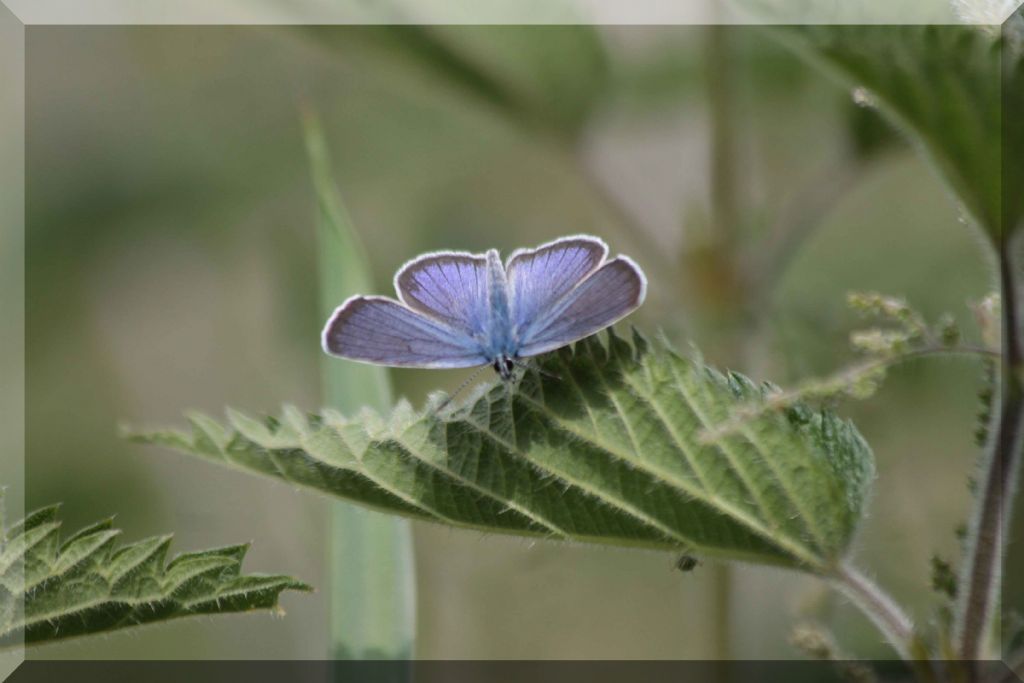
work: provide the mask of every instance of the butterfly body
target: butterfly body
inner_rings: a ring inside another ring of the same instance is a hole
[[[510,317],[510,309],[507,278],[497,251],[492,249],[486,252],[487,278],[489,309],[489,324],[481,336],[481,352],[490,363],[504,366],[508,360],[518,355],[518,341],[517,332]]]
[[[565,237],[535,248],[516,250],[503,265],[496,249],[480,254],[447,251],[427,253],[403,265],[393,280],[399,300],[375,296],[353,296],[334,311],[322,334],[323,349],[330,354],[358,361],[401,367],[452,368],[491,365],[503,379],[511,379],[517,360],[556,349],[605,328],[639,307],[646,294],[646,279],[637,265],[623,255],[606,261],[608,249],[602,240],[588,236]]]

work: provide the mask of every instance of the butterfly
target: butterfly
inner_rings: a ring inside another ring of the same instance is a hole
[[[351,297],[333,312],[322,331],[322,347],[328,354],[352,360],[387,366],[422,368],[458,368],[491,365],[504,381],[512,378],[519,359],[546,353],[598,332],[634,311],[645,299],[647,283],[641,267],[624,255],[608,260],[608,247],[600,238],[582,235],[561,238],[534,248],[515,250],[503,264],[494,248],[483,254],[453,251],[440,251],[423,254],[400,267],[393,281],[398,298],[359,295]]]

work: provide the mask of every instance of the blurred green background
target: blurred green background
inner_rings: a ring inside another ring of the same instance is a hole
[[[993,288],[982,244],[960,223],[954,200],[914,150],[844,89],[795,57],[763,29],[739,27],[30,27],[27,32],[27,508],[62,500],[68,530],[114,512],[128,540],[174,530],[176,551],[253,539],[247,570],[290,573],[324,589],[328,501],[308,492],[118,440],[115,425],[179,423],[182,409],[275,411],[282,401],[317,408],[320,360],[313,194],[298,111],[304,103],[320,112],[339,187],[367,249],[378,292],[388,294],[394,269],[423,250],[509,250],[577,232],[596,233],[643,265],[651,282],[648,302],[630,321],[649,333],[661,328],[681,345],[694,341],[711,361],[784,385],[849,361],[848,332],[859,323],[842,303],[847,290],[871,289],[906,297],[931,316],[950,310],[970,329],[969,304]],[[858,656],[890,656],[879,636],[817,581],[773,570],[704,564],[684,576],[669,555],[511,539],[419,524],[415,526],[419,658],[794,658],[786,625],[806,618],[825,622]],[[955,526],[965,521],[980,368],[964,360],[929,360],[901,367],[874,400],[843,406],[875,449],[880,478],[856,550],[861,563],[923,620],[936,604],[928,582],[930,554],[956,557]],[[37,658],[322,658],[327,651],[327,598],[321,593],[284,595],[285,619],[255,614],[186,621],[34,649]],[[466,372],[393,371],[394,392],[419,404],[431,390],[456,388]],[[1021,603],[1018,583],[1007,587],[1006,600]]]

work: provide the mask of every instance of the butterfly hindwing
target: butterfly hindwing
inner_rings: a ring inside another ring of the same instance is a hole
[[[397,367],[440,368],[456,368],[477,366],[488,362],[475,339],[441,321],[431,318],[411,309],[399,302],[385,297],[357,296],[349,299],[334,312],[323,331],[322,342],[324,350],[331,354],[349,359]]]
[[[540,316],[531,321],[523,330],[519,338],[519,355],[531,356],[553,350],[593,334],[623,318],[640,306],[646,296],[646,279],[639,267],[629,258],[621,256],[606,262]]]

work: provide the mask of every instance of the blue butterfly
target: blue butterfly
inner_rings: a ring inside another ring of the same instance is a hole
[[[379,296],[352,296],[333,312],[322,333],[322,347],[328,353],[342,358],[388,366],[424,368],[461,368],[490,364],[503,380],[511,379],[518,359],[548,352],[593,334],[623,318],[642,304],[646,294],[647,279],[637,264],[624,255],[607,260],[608,246],[596,237],[582,235],[561,238],[532,249],[518,249],[502,264],[496,249],[483,254],[449,251],[430,252],[407,262],[393,278],[398,300]]]

